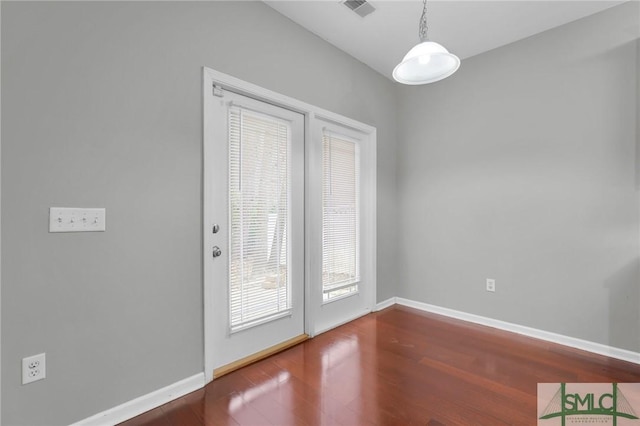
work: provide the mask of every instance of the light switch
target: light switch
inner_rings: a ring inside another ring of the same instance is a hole
[[[49,232],[97,232],[106,230],[106,209],[102,208],[67,208],[51,207],[50,210]]]

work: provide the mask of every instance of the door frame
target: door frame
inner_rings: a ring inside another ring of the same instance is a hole
[[[313,271],[318,269],[317,253],[319,244],[317,226],[317,219],[312,212],[319,207],[316,200],[312,200],[308,197],[310,185],[317,185],[317,181],[311,182],[321,166],[317,160],[317,144],[313,139],[318,119],[329,121],[359,131],[367,136],[367,150],[361,155],[367,166],[361,169],[366,182],[360,193],[367,205],[362,204],[366,212],[361,232],[369,237],[368,243],[362,247],[362,271],[366,273],[371,290],[368,302],[368,310],[363,315],[373,310],[376,300],[376,128],[284,95],[269,90],[207,67],[203,67],[203,192],[202,196],[203,204],[203,285],[204,307],[204,370],[206,383],[213,381],[214,359],[214,344],[211,329],[216,326],[213,322],[213,300],[215,296],[212,284],[211,258],[212,236],[211,228],[214,222],[210,209],[211,177],[210,163],[215,151],[213,145],[213,126],[206,114],[214,100],[213,91],[218,89],[227,90],[300,113],[304,116],[305,159],[305,203],[304,319],[304,332],[311,337],[329,329],[317,330],[314,315],[312,295]]]

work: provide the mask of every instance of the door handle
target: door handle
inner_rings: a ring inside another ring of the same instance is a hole
[[[220,248],[218,246],[214,246],[212,250],[213,259],[214,258],[221,256],[222,252]]]

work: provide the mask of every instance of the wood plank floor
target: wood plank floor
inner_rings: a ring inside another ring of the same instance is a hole
[[[215,380],[204,388],[126,422],[123,426],[248,425],[492,425],[536,425],[537,382],[640,382],[640,365],[625,362],[538,340],[396,305],[383,311],[371,314],[305,342],[295,347]]]

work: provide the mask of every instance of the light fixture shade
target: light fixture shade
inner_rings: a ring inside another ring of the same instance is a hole
[[[393,72],[393,78],[400,83],[411,85],[417,85],[435,82],[443,79],[451,75],[456,72],[460,65],[460,60],[457,56],[450,53],[440,44],[430,41],[425,41],[415,46],[406,54],[401,63],[396,66]]]

